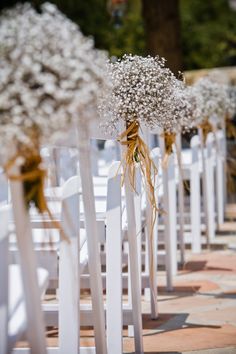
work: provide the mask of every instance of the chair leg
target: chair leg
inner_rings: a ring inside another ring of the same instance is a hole
[[[156,234],[155,236],[156,227],[152,228],[152,220],[151,216],[153,211],[149,201],[147,198],[146,204],[147,202],[146,213],[147,226],[145,230],[146,232],[147,244],[148,248],[146,251],[148,255],[148,262],[149,284],[150,294],[151,314],[151,318],[155,320],[158,316],[157,290],[157,279],[156,275],[157,271],[157,263],[156,259],[157,253]]]
[[[86,135],[86,131],[79,130],[80,135],[79,146],[79,156],[81,169],[80,170],[81,184],[83,193],[82,193],[84,208],[85,220],[85,224],[87,236],[88,256],[88,260],[90,279],[91,294],[94,318],[94,325],[95,339],[97,354],[106,354],[107,352],[105,328],[105,316],[103,302],[102,282],[101,275],[101,265],[100,261],[98,237],[96,219],[96,214],[94,201],[93,186],[90,159],[90,150],[89,140]]]
[[[132,303],[133,319],[134,330],[135,350],[135,354],[143,354],[142,324],[141,299],[141,289],[140,274],[138,270],[139,265],[138,256],[137,239],[136,241],[137,234],[136,236],[135,214],[133,193],[130,188],[129,183],[128,177],[126,174],[125,179],[125,184],[126,202],[128,225],[128,234],[130,266],[131,290]]]
[[[22,279],[25,298],[26,313],[27,319],[27,335],[31,349],[31,354],[46,354],[46,346],[45,331],[42,311],[41,308],[41,298],[38,283],[36,268],[36,260],[33,248],[33,241],[31,231],[31,227],[28,213],[26,209],[23,194],[23,189],[22,182],[18,181],[11,181],[11,192],[14,218],[15,222],[17,242],[20,258],[20,264],[22,275]],[[16,175],[18,171],[18,167],[14,172]]]
[[[165,215],[164,214],[165,236],[166,260],[167,283],[167,287],[168,291],[173,291],[173,276],[175,276],[177,272],[177,242],[176,219],[176,188],[174,172],[174,167],[173,154],[169,158],[169,163],[167,168],[163,172],[163,180],[164,196],[163,196]]]
[[[123,324],[122,299],[122,236],[121,213],[121,204],[120,181],[114,181],[119,184],[119,190],[113,190],[112,200],[108,198],[107,209],[106,245],[106,299],[107,297],[106,305],[107,343],[108,353],[118,354],[122,354]],[[114,182],[111,178],[108,183]]]
[[[196,169],[195,167],[196,166],[192,166],[190,185],[191,190],[190,192],[190,196],[191,228],[192,250],[192,252],[197,253],[201,252],[201,230],[200,225],[201,227],[200,205],[200,178],[198,170],[198,165]]]

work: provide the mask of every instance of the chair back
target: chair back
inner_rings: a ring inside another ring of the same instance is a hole
[[[79,338],[80,328],[80,199],[79,195],[81,190],[79,177],[75,176],[66,181],[62,189],[62,200],[61,223],[61,227],[64,234],[68,239],[68,240],[61,238],[60,247],[59,272],[59,348],[61,353],[65,353],[78,354],[80,351],[80,342]]]
[[[199,156],[200,146],[200,142],[199,135],[194,135],[191,139],[190,144],[192,156],[192,166],[194,163],[194,165],[199,163]]]
[[[20,267],[22,279],[22,284],[24,296],[26,316],[27,316],[27,336],[32,352],[39,352],[42,354],[46,354],[46,344],[44,320],[41,305],[41,291],[39,285],[39,280],[37,272],[37,265],[36,256],[34,250],[29,212],[26,207],[24,195],[23,184],[21,180],[12,180],[10,183],[12,203],[12,208],[19,255]],[[16,163],[12,168],[11,174],[15,175],[20,175],[20,165]]]
[[[0,233],[0,282],[1,286],[0,297],[0,353],[7,353],[8,343],[8,283],[8,273],[9,259],[8,248],[9,244],[8,241],[10,213],[10,208],[6,206],[0,208],[0,218],[1,222]]]
[[[207,197],[208,219],[208,233],[209,241],[213,241],[215,237],[215,227],[216,229],[215,220],[215,188],[214,167],[215,163],[214,148],[214,142],[215,140],[214,135],[211,131],[207,136],[206,143],[206,155],[205,160],[206,172],[205,170],[206,176],[206,185]]]
[[[107,300],[106,305],[106,315],[107,337],[108,353],[118,354],[123,352],[122,343],[123,316],[122,311],[122,210],[121,187],[121,169],[119,169],[120,163],[118,162],[114,162],[109,169],[107,190],[106,233],[106,294]]]

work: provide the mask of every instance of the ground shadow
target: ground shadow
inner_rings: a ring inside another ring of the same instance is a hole
[[[228,299],[236,299],[236,291],[230,292],[231,291],[227,292],[223,292],[219,294],[218,293],[215,297],[217,298]]]
[[[197,293],[201,289],[201,285],[192,285],[194,286],[188,285],[175,285],[173,288],[173,290],[169,291],[166,288],[166,286],[158,286],[158,293],[161,295],[170,295],[172,296],[177,295],[178,297],[185,296],[189,294],[193,294]],[[168,298],[167,300],[169,300]]]
[[[207,261],[201,261],[197,260],[199,261],[190,261],[186,263],[182,269],[182,270],[188,272],[186,273],[201,271],[203,270],[208,271],[234,271],[230,268],[219,267],[215,267],[207,266]]]
[[[172,314],[160,314],[158,318],[159,319],[153,320],[151,319],[149,314],[147,314],[143,315],[143,330],[151,330],[151,332],[149,333],[145,333],[144,336],[155,335],[159,333],[167,332],[172,331],[183,329],[192,328],[206,328],[217,329],[221,328],[221,326],[215,325],[205,325],[207,324],[202,325],[198,324],[190,323],[187,320],[189,313],[174,313]]]

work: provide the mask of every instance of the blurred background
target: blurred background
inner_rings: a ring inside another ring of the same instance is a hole
[[[111,56],[119,57],[126,53],[144,55],[148,54],[164,56],[167,60],[167,65],[176,73],[180,70],[188,70],[229,66],[234,66],[236,62],[236,0],[124,0],[50,0],[56,4],[60,10],[79,25],[83,33],[94,37],[96,47],[107,50]],[[10,0],[1,0],[0,10],[13,5],[20,1]],[[45,1],[37,0],[29,1],[37,7]]]
[[[107,50],[111,57],[120,57],[126,53],[141,55],[157,55],[165,57],[167,61],[166,65],[178,76],[179,71],[183,72],[187,83],[191,84],[199,78],[215,68],[220,68],[229,78],[231,84],[236,85],[236,0],[109,0],[49,0],[49,2],[54,3],[65,15],[78,24],[84,35],[93,37],[97,48]],[[0,11],[21,2],[30,2],[39,12],[41,4],[46,0],[0,0]],[[235,140],[228,137],[228,152],[230,156],[236,159]],[[232,179],[236,180],[236,163],[232,171]],[[236,196],[236,183],[231,183],[234,187],[230,194]],[[184,145],[190,138],[187,133],[184,137]]]

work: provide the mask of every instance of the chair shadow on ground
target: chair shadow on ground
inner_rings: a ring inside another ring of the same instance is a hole
[[[217,329],[221,328],[221,326],[215,325],[205,325],[207,324],[202,325],[198,324],[190,323],[187,320],[189,313],[183,313],[163,314],[164,313],[160,314],[157,320],[153,320],[151,319],[149,314],[147,314],[143,315],[143,330],[151,330],[151,332],[144,333],[144,336],[156,335],[160,333],[173,331],[182,329],[193,328],[206,328]]]
[[[187,273],[202,271],[228,271],[230,272],[234,270],[230,268],[216,267],[207,266],[207,261],[202,261],[198,260],[194,261],[193,259],[193,261],[189,261],[185,264],[181,270],[182,270]]]
[[[200,295],[207,296],[217,299],[236,299],[236,288],[232,291],[226,291],[218,293],[204,291],[200,291],[201,289],[201,285],[188,285],[190,286],[175,285],[173,291],[167,291],[165,286],[158,286],[158,293],[163,296],[168,296],[165,298],[159,298],[158,301],[159,302],[171,301],[170,300],[169,296],[171,296],[171,300],[174,300],[186,297],[195,295],[199,293]]]
[[[197,293],[201,289],[201,285],[180,285],[176,284],[178,285],[174,285],[173,290],[170,291],[166,290],[166,286],[158,286],[158,293],[161,295],[171,296],[183,297]],[[157,301],[164,301],[169,300],[168,298],[166,299],[160,299]]]
[[[168,291],[166,288],[166,286],[158,286],[158,294],[163,295],[161,296],[166,296],[166,298],[160,298],[159,297],[158,302],[161,302],[170,301],[170,297],[171,295],[171,300],[175,300],[175,299],[187,297],[192,296],[198,293],[201,293],[202,295],[202,292],[200,292],[201,286],[202,288],[201,284],[189,285],[177,285],[179,284],[175,285],[172,291]]]
[[[236,291],[232,292],[224,292],[220,294],[216,295],[216,298],[229,299],[236,299]]]
[[[149,352],[151,351],[146,352],[145,350],[144,354],[182,354],[182,352],[172,351],[164,351],[166,352],[160,351],[155,351]],[[134,352],[130,352],[132,353],[128,353],[131,354],[135,354]]]

